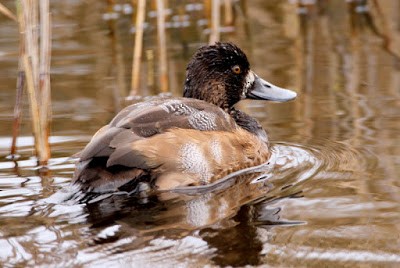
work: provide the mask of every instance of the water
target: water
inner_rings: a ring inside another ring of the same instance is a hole
[[[255,116],[268,131],[272,142],[273,156],[269,163],[257,170],[231,178],[222,183],[194,192],[189,190],[146,197],[118,195],[100,197],[88,204],[81,204],[71,195],[70,180],[75,166],[71,156],[82,148],[98,128],[109,121],[124,104],[119,97],[125,95],[129,87],[131,43],[130,26],[129,8],[124,5],[117,21],[105,21],[107,5],[100,1],[52,1],[53,26],[52,89],[53,98],[52,157],[48,170],[37,169],[33,149],[27,103],[25,107],[21,136],[18,141],[20,158],[15,162],[5,158],[9,150],[16,76],[18,37],[15,23],[0,16],[0,125],[0,265],[5,266],[89,266],[93,267],[116,266],[152,267],[157,266],[237,266],[396,267],[400,264],[400,182],[400,118],[399,3],[395,0],[382,2],[378,10],[373,1],[368,1],[367,14],[362,1],[347,2],[336,0],[298,8],[294,1],[247,1],[247,18],[238,11],[234,28],[227,28],[221,39],[235,42],[247,52],[253,69],[261,76],[280,86],[294,89],[300,94],[296,101],[283,104],[247,101],[240,104],[240,108]],[[207,40],[202,11],[177,3],[172,5],[172,14],[185,9],[190,25],[182,30],[172,28],[168,30],[170,84],[173,94],[180,95],[186,62],[198,45]],[[158,86],[157,63],[144,55],[141,96],[156,94]],[[157,55],[154,30],[150,26],[145,35],[145,55]],[[13,1],[5,1],[6,6],[13,7]],[[110,26],[116,35],[109,35]]]

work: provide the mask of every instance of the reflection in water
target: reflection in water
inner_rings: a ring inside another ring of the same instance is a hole
[[[31,158],[33,147],[30,138],[29,113],[24,113],[19,161],[15,162],[6,159],[0,160],[0,266],[138,266],[204,266],[225,265],[316,266],[385,266],[397,267],[400,262],[399,226],[400,217],[399,148],[400,64],[399,0],[377,1],[270,1],[234,1],[234,24],[220,35],[222,40],[235,42],[246,51],[257,73],[284,87],[296,89],[300,96],[295,102],[277,105],[254,102],[240,102],[241,108],[261,121],[273,142],[273,158],[264,168],[236,176],[209,188],[197,189],[201,194],[186,190],[169,193],[153,193],[148,196],[104,196],[87,204],[80,204],[71,195],[76,191],[68,188],[74,165],[69,157],[81,149],[98,127],[109,121],[121,107],[128,90],[132,48],[131,15],[120,11],[116,20],[102,21],[106,8],[105,1],[52,1],[53,27],[52,87],[53,91],[53,159],[47,173],[36,169],[36,160]],[[202,1],[171,1],[166,24],[186,26],[167,29],[169,83],[172,95],[180,95],[187,59],[198,46],[209,41]],[[14,23],[0,16],[1,43],[0,152],[3,157],[8,154],[14,94],[18,32]],[[145,30],[141,95],[155,95],[159,87],[157,49],[153,25],[155,18],[147,15],[148,26]],[[2,1],[12,10],[14,1]]]
[[[294,225],[304,223],[297,221],[280,220],[280,214],[279,201],[283,199],[301,197],[299,192],[292,190],[293,186],[301,183],[301,175],[307,174],[311,177],[317,174],[313,167],[316,160],[311,153],[297,147],[277,145],[274,155],[271,160],[268,167],[264,167],[264,172],[259,169],[255,172],[229,178],[237,183],[225,184],[226,180],[221,180],[222,187],[215,187],[202,194],[195,194],[191,190],[189,194],[165,192],[145,197],[139,195],[129,197],[123,193],[107,196],[90,201],[86,206],[87,216],[87,222],[91,224],[91,228],[101,231],[88,243],[93,245],[112,244],[112,252],[123,251],[129,251],[134,243],[135,248],[149,247],[148,240],[154,248],[151,252],[163,249],[166,241],[184,243],[181,237],[197,230],[202,230],[193,238],[201,242],[204,253],[208,252],[219,253],[212,259],[215,264],[226,265],[236,265],[255,264],[259,263],[259,255],[263,247],[257,235],[259,227],[267,230],[275,226]],[[66,203],[65,199],[70,200],[71,195],[58,192],[47,201],[55,203]],[[134,235],[138,239],[127,244],[119,244],[122,239]],[[155,236],[162,237],[162,242],[153,240]],[[299,162],[297,157],[309,160]],[[275,195],[268,193],[274,188]],[[136,250],[132,254],[142,254]],[[277,153],[284,151],[284,156]],[[78,202],[72,202],[75,207]],[[72,194],[77,190],[71,189]]]
[[[222,266],[233,265],[237,266],[252,265],[256,265],[260,264],[259,255],[262,249],[262,243],[257,236],[257,230],[255,226],[249,223],[249,220],[251,216],[250,207],[244,205],[237,213],[232,220],[237,223],[233,226],[229,226],[217,232],[212,230],[204,229],[201,234],[209,244],[217,249],[218,253],[213,259],[215,263]]]
[[[107,223],[121,217],[128,219],[137,230],[142,225],[146,232],[153,232],[168,228],[191,230],[212,225],[231,217],[238,211],[243,204],[257,204],[257,209],[259,216],[256,220],[261,223],[263,217],[267,218],[268,210],[263,210],[269,204],[283,198],[290,198],[298,196],[301,191],[294,191],[290,188],[306,179],[311,178],[317,173],[315,167],[316,158],[305,150],[295,147],[276,145],[277,150],[267,165],[242,175],[228,176],[212,186],[206,189],[202,186],[180,188],[180,190],[157,192],[149,195],[135,194],[134,195],[121,192],[114,194],[95,195],[88,198],[77,195],[74,187],[69,191],[59,192],[54,195],[49,202],[58,203],[68,200],[70,202],[81,203],[83,199],[88,205],[88,211],[92,222],[98,224],[103,221]],[[142,217],[148,217],[144,223]],[[156,221],[163,221],[162,226]],[[268,194],[272,190],[274,195]],[[154,221],[154,226],[149,223]],[[282,151],[286,154],[278,154]],[[298,161],[301,157],[304,161]],[[273,182],[279,183],[276,186]]]

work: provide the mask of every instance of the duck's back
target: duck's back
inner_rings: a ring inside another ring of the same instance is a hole
[[[136,182],[141,180],[154,181],[157,186],[162,189],[168,189],[182,185],[195,185],[208,183],[230,172],[266,161],[269,156],[267,145],[257,139],[250,133],[237,126],[234,120],[219,107],[200,100],[184,98],[150,100],[129,106],[122,110],[110,123],[99,130],[80,154],[79,162],[74,175],[74,182],[81,184],[83,189],[93,191],[112,191],[132,181]]]

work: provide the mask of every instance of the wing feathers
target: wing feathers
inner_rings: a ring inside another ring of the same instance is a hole
[[[149,167],[147,163],[145,158],[141,155],[141,153],[137,151],[132,149],[132,144],[126,144],[116,148],[112,154],[109,157],[107,161],[107,167],[110,167],[116,165],[120,165],[128,167],[144,169],[148,169]]]
[[[212,149],[214,154],[219,155],[219,151],[209,147],[209,139],[220,139],[217,137],[228,133],[233,134],[238,128],[234,120],[220,108],[200,100],[181,98],[175,99],[164,99],[147,101],[129,106],[122,110],[112,121],[97,132],[89,143],[80,154],[80,166],[79,163],[73,179],[89,186],[100,185],[123,177],[125,182],[132,175],[134,180],[138,176],[147,176],[153,172],[159,175],[163,172],[167,171],[164,177],[169,177],[168,174],[177,173],[187,174],[192,180],[199,175],[195,173],[188,174],[192,171],[186,167],[185,158],[181,156],[187,152],[181,149],[187,141],[197,144],[200,153],[204,154]],[[232,146],[228,143],[226,148],[229,156]],[[220,169],[213,167],[207,176]],[[226,143],[221,140],[221,146]],[[217,163],[214,159],[211,163]],[[120,167],[124,171],[119,171]]]
[[[107,156],[112,152],[112,150],[109,146],[109,145],[111,141],[118,133],[122,131],[123,130],[119,128],[111,127],[107,126],[106,128],[103,127],[101,132],[97,132],[96,134],[83,150],[80,155],[80,161],[88,160],[89,159],[94,157]]]

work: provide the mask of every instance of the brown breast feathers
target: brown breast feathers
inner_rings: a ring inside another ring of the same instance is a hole
[[[237,126],[234,120],[226,113],[218,107],[200,100],[183,98],[160,99],[143,102],[126,107],[107,125],[100,129],[80,154],[80,158],[74,176],[74,182],[80,184],[84,190],[97,191],[112,191],[133,180],[154,180],[159,189],[168,189],[182,185],[197,185],[211,182],[233,171],[243,168],[260,164],[268,159],[269,155],[267,145],[248,132]]]

